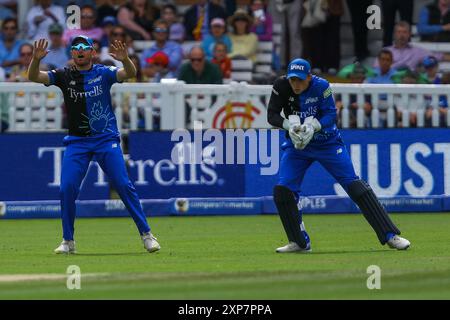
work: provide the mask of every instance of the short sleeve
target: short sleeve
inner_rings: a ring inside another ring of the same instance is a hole
[[[115,83],[118,82],[117,77],[118,67],[114,66],[105,66],[103,69],[103,74],[108,84],[111,86]]]
[[[323,128],[331,127],[335,123],[336,117],[336,109],[332,90],[328,81],[324,80],[320,81],[319,93],[321,96],[321,102],[320,106],[321,116],[319,120]]]
[[[53,85],[54,85],[61,88],[64,86],[64,77],[65,71],[62,69],[55,69],[53,70],[47,72],[47,73],[49,77],[49,82],[48,86]]]

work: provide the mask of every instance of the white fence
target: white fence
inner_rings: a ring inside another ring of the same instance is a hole
[[[251,127],[270,128],[266,120],[266,110],[271,92],[271,86],[251,85],[244,83],[232,83],[225,85],[189,85],[177,82],[163,84],[133,83],[117,84],[112,87],[113,102],[119,128],[123,130],[155,129],[170,130],[177,128],[192,128],[195,120],[202,121],[204,128],[247,128]],[[450,85],[380,85],[358,84],[332,84],[336,103],[339,108],[339,125],[344,128],[355,127],[359,128],[372,127],[408,127],[412,123],[420,127],[429,126],[436,127],[444,125],[450,127],[450,113],[439,105],[450,100]],[[54,131],[63,130],[62,92],[57,88],[28,83],[0,83],[0,111],[9,115],[9,132],[32,131]]]

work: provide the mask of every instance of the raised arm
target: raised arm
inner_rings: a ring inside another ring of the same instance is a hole
[[[111,46],[113,50],[110,54],[113,58],[123,63],[123,68],[120,68],[117,72],[117,81],[121,82],[127,79],[135,77],[137,73],[136,67],[129,57],[127,49],[126,44],[120,41],[116,40]]]
[[[47,55],[48,51],[47,49],[48,45],[48,41],[44,39],[39,40],[34,42],[34,46],[33,55],[31,62],[28,68],[28,79],[33,82],[41,83],[47,85],[51,84],[50,83],[49,77],[47,72],[41,71],[39,69],[39,65],[41,60]]]

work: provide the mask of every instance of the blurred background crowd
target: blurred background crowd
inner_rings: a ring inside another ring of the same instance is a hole
[[[49,53],[40,65],[44,71],[71,65],[69,44],[74,35],[83,34],[93,38],[97,52],[96,63],[121,66],[110,54],[110,44],[117,39],[127,43],[130,56],[138,70],[136,78],[129,81],[157,83],[164,79],[174,78],[195,84],[215,84],[228,83],[233,80],[259,84],[271,84],[276,77],[283,73],[289,61],[298,56],[311,61],[313,72],[326,78],[331,82],[386,84],[450,84],[450,49],[444,46],[450,43],[450,0],[209,0],[35,0],[0,0],[0,81],[17,82],[27,81],[26,72],[32,56],[34,39],[49,38]],[[371,4],[379,5],[381,16],[381,29],[369,30],[366,25],[368,17],[367,9]],[[80,29],[68,29],[67,24],[68,15],[66,8],[73,3],[81,7]],[[439,111],[444,125],[448,107],[445,95],[439,97]],[[366,127],[371,127],[370,116],[372,108],[370,97],[365,97]],[[404,106],[399,102],[395,104],[398,115],[398,126],[401,126],[401,108],[415,109],[414,103]],[[355,97],[350,103],[354,125],[357,106]],[[21,17],[19,8],[27,5],[26,14]],[[416,125],[413,111],[410,118],[411,126]],[[337,107],[342,109],[342,102],[337,98]],[[427,120],[431,120],[431,110],[427,110]],[[385,125],[381,116],[381,126]]]

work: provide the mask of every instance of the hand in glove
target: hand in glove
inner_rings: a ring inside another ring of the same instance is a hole
[[[319,121],[315,118],[312,116],[306,118],[303,124],[301,125],[300,130],[301,141],[302,141],[301,145],[299,145],[299,149],[304,149],[309,143],[313,137],[315,132],[317,132],[321,130],[321,125]]]

